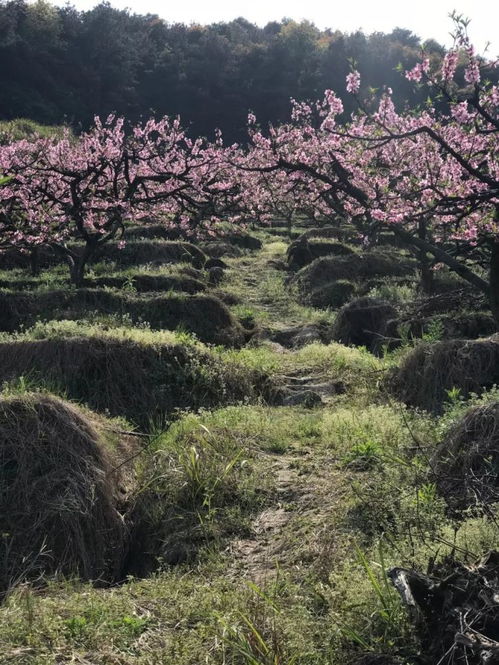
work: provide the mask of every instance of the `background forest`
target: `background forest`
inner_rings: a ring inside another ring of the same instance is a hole
[[[425,102],[428,92],[416,88],[399,73],[412,68],[420,55],[422,43],[419,37],[404,29],[396,28],[389,34],[343,34],[333,28],[322,31],[309,22],[298,23],[288,19],[258,27],[241,18],[228,23],[218,23],[207,26],[171,24],[154,15],[138,15],[115,9],[105,2],[86,12],[80,12],[71,6],[55,7],[42,0],[29,4],[24,0],[0,1],[0,119],[7,120],[24,117],[46,124],[68,123],[76,128],[90,126],[95,115],[106,115],[113,110],[133,121],[143,116],[179,114],[194,135],[211,135],[215,128],[221,128],[227,141],[245,141],[247,111],[251,108],[262,123],[283,121],[289,114],[289,99],[316,99],[328,87],[341,93],[352,59],[361,74],[364,87],[380,88],[385,85],[393,87],[395,104],[400,108],[413,107]],[[440,57],[445,49],[431,39],[423,45],[434,58]],[[354,100],[345,100],[345,118],[353,111]]]

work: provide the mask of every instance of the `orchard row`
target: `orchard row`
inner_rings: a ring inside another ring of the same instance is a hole
[[[489,296],[492,311],[499,322],[499,89],[487,80],[498,64],[477,56],[467,36],[465,23],[457,20],[455,45],[440,62],[426,56],[405,76],[417,86],[426,86],[446,103],[446,113],[439,112],[430,104],[416,112],[397,112],[388,87],[371,100],[359,97],[360,75],[354,70],[347,76],[346,91],[357,98],[358,108],[347,124],[338,122],[344,105],[335,92],[328,90],[321,101],[292,103],[291,117],[286,123],[263,130],[252,112],[248,117],[248,145],[225,145],[220,133],[212,140],[189,138],[178,119],[151,119],[131,127],[121,118],[110,116],[76,138],[69,131],[62,136],[15,141],[0,148],[0,226],[2,247],[14,246],[26,252],[48,244],[67,259],[74,284],[82,284],[86,265],[100,247],[113,238],[125,243],[127,220],[145,224],[162,220],[181,234],[202,233],[213,234],[227,228],[284,216],[290,223],[297,214],[353,227],[367,245],[374,244],[379,231],[388,228],[419,257],[421,270],[446,265]],[[455,79],[457,65],[464,65],[466,87],[458,86]]]

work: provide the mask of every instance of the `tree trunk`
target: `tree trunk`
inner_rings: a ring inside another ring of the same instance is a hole
[[[491,244],[490,270],[489,277],[490,290],[489,295],[490,308],[495,320],[497,329],[499,330],[499,240],[495,240]]]
[[[287,225],[288,239],[289,237],[289,239],[291,243],[292,237],[292,213],[291,215],[287,215],[286,219]]]
[[[425,249],[421,248],[417,252],[417,257],[420,273],[420,283],[423,293],[430,295],[433,293],[434,287],[434,275],[428,255]],[[418,230],[418,237],[423,240],[427,240],[426,226],[426,222],[423,218],[419,223]]]
[[[458,260],[443,250],[427,241],[420,238],[401,228],[396,225],[390,225],[393,232],[404,242],[427,252],[432,255],[439,261],[443,263],[465,280],[474,286],[480,291],[488,296],[490,292],[489,282],[483,279]]]
[[[67,255],[68,265],[69,263],[70,277],[72,282],[77,288],[81,288],[84,284],[86,265],[95,252],[98,244],[87,242],[81,255]]]
[[[39,258],[39,247],[34,247],[30,252],[30,263],[31,275],[34,277],[38,276],[40,271],[38,258]]]
[[[434,274],[427,256],[426,252],[421,251],[418,258],[420,271],[420,280],[421,288],[424,294],[428,295],[432,295],[434,290]]]
[[[81,257],[77,257],[76,259],[70,258],[68,262],[69,266],[71,282],[78,288],[82,287],[84,282],[85,264],[81,261]]]

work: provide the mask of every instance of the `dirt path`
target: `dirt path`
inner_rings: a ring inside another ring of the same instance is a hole
[[[313,557],[319,556],[320,540],[319,535],[326,527],[329,515],[344,493],[344,485],[333,459],[318,459],[317,451],[304,447],[292,449],[285,454],[268,454],[268,461],[275,479],[275,491],[274,502],[253,519],[251,533],[247,538],[235,540],[229,545],[228,552],[231,563],[229,574],[249,579],[259,585],[271,580],[277,575],[280,568],[300,567]],[[244,303],[267,313],[274,329],[287,327],[308,322],[299,320],[293,310],[291,319],[287,319],[282,300],[277,292],[275,300],[269,297],[268,288],[262,290],[262,281],[267,279],[267,284],[274,279],[282,283],[282,275],[271,265],[272,261],[282,259],[284,255],[270,252],[264,247],[258,260],[247,261],[243,259],[237,262],[238,282],[244,289]],[[319,401],[306,405],[315,407],[319,418],[320,411],[334,396],[343,390],[343,386],[305,367],[290,370],[281,376],[281,383],[292,402],[296,395],[298,405],[303,403],[299,396],[312,393],[319,397]],[[280,353],[291,355],[293,351],[278,345]],[[289,293],[283,295],[289,302]],[[255,272],[255,262],[260,267]]]
[[[233,541],[228,549],[232,562],[231,573],[249,579],[259,585],[273,580],[281,570],[299,569],[314,559],[321,557],[325,541],[324,532],[335,508],[343,499],[346,489],[344,479],[340,475],[333,460],[321,459],[321,469],[317,465],[317,458],[312,465],[312,450],[297,452],[280,456],[270,456],[275,482],[275,501],[256,517],[251,526],[252,534],[247,538]]]

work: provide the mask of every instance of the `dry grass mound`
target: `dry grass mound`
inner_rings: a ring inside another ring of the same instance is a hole
[[[86,280],[89,287],[94,288],[100,288],[105,287],[121,289],[126,288],[131,288],[141,293],[154,292],[177,291],[191,294],[195,294],[206,290],[206,284],[200,280],[185,275],[156,275],[144,273],[139,273],[129,276],[107,276],[91,278]]]
[[[354,300],[342,307],[339,311],[333,326],[332,333],[333,339],[346,345],[363,346],[374,353],[379,353],[382,348],[386,338],[387,323],[397,317],[397,312],[391,304],[381,299],[367,297],[363,297]]]
[[[458,389],[462,397],[467,397],[472,393],[479,393],[499,383],[499,337],[477,340],[454,340],[420,344],[405,357],[400,366],[388,380],[388,387],[398,398],[410,406],[420,408],[435,413],[440,413],[451,389]]]
[[[404,331],[404,336],[408,336],[415,338],[420,338],[430,333],[437,325],[441,332],[440,339],[472,339],[490,336],[496,332],[497,326],[491,313],[476,311],[456,311],[425,317],[412,314],[408,317],[404,317],[398,324],[399,331]]]
[[[291,230],[291,231],[287,228],[281,228],[270,226],[266,231],[274,237],[285,238],[290,240],[294,240],[300,237],[303,234],[298,230]]]
[[[302,234],[298,239],[305,238],[308,240],[320,238],[327,239],[334,239],[343,242],[359,242],[359,236],[352,229],[347,227],[326,226],[321,228],[313,228],[309,229]]]
[[[193,333],[203,342],[236,347],[242,346],[247,338],[247,334],[240,324],[234,317],[226,305],[213,295],[197,295],[188,297],[168,296],[158,296],[144,301],[139,299],[133,300],[139,316],[150,323],[151,327],[158,329],[168,329],[172,330],[182,327]]]
[[[119,266],[141,265],[151,263],[157,264],[168,263],[189,263],[198,269],[203,268],[207,256],[197,247],[191,243],[178,241],[146,240],[138,240],[125,243],[127,244],[121,250],[117,242],[106,243],[95,257],[93,261],[106,260],[113,261]]]
[[[160,223],[151,223],[147,224],[131,225],[126,228],[125,236],[126,240],[149,239],[180,240],[185,240],[186,236],[180,228],[181,227],[170,227]]]
[[[374,241],[377,245],[381,246],[385,246],[402,248],[407,248],[407,243],[406,243],[394,233],[389,231],[382,231],[384,232],[378,233]]]
[[[434,473],[438,489],[450,507],[457,510],[483,506],[499,500],[499,402],[472,408],[450,429],[434,455],[431,466]]]
[[[371,252],[357,253],[346,256],[329,256],[316,259],[309,265],[301,269],[296,275],[294,280],[303,293],[310,293],[313,289],[325,284],[338,280],[362,281],[377,276],[385,276],[400,277],[413,274],[416,269],[415,261],[397,252],[376,250]]]
[[[179,227],[171,227],[158,223],[152,224],[135,225],[129,226],[126,230],[125,239],[153,239],[176,240],[188,240],[190,236]],[[242,231],[238,233],[227,233],[219,236],[219,240],[239,247],[245,249],[250,249],[254,250],[261,249],[262,243],[258,238]]]
[[[202,269],[207,258],[202,250],[189,242],[146,239],[128,241],[124,248],[120,249],[118,242],[110,242],[105,244],[93,258],[93,262],[105,260],[113,261],[119,266],[141,265],[151,263],[159,265],[166,263],[189,263],[198,269]],[[30,256],[14,248],[0,249],[0,269],[30,268]],[[39,247],[37,254],[37,264],[39,269],[45,269],[55,265],[64,264],[64,258],[49,247]],[[72,248],[78,251],[82,250],[82,245],[73,244]]]
[[[209,257],[213,259],[219,259],[223,257],[228,258],[236,258],[242,256],[243,252],[239,247],[223,241],[212,241],[199,244],[200,249]]]
[[[30,255],[13,247],[0,249],[0,270],[23,269],[29,269],[31,262]],[[61,257],[57,255],[50,247],[39,247],[37,251],[37,264],[39,268],[44,269],[62,262]]]
[[[419,300],[411,304],[410,313],[415,317],[422,317],[451,312],[461,312],[464,310],[488,310],[489,306],[484,295],[469,288],[462,288],[433,295]]]
[[[57,336],[47,339],[9,341],[0,343],[0,382],[14,381],[22,376],[32,385],[38,387],[48,386],[56,392],[62,392],[74,400],[86,403],[94,410],[114,416],[123,416],[143,429],[147,429],[170,418],[180,409],[212,408],[267,396],[272,389],[267,375],[257,370],[251,370],[241,365],[222,361],[219,356],[197,345],[157,339],[154,333],[149,333],[150,341],[137,340],[118,330],[77,336]]]
[[[0,279],[0,289],[14,290],[19,291],[23,291],[37,289],[40,287],[40,281],[35,278],[17,278],[13,279]]]
[[[287,254],[287,259],[289,268],[295,271],[300,269],[309,264],[316,259],[325,256],[348,256],[354,254],[354,250],[340,242],[324,240],[309,240],[302,238],[295,241],[288,247]]]
[[[78,319],[92,311],[101,314],[125,314],[131,317],[133,322],[148,322],[153,329],[175,330],[180,328],[195,334],[203,342],[237,347],[243,345],[247,338],[247,334],[225,304],[212,295],[185,295],[175,294],[155,295],[137,297],[128,294],[94,289],[60,290],[35,293],[0,293],[0,330],[7,332],[14,332],[22,326],[28,327],[34,324],[38,318],[57,319]]]
[[[203,269],[197,269],[191,266],[187,266],[183,265],[175,268],[179,275],[187,276],[200,281],[203,281],[204,277]]]
[[[247,233],[242,232],[240,233],[233,233],[224,235],[223,238],[226,242],[239,247],[243,249],[256,250],[261,249],[263,245],[262,241],[258,238]]]
[[[22,581],[56,573],[97,581],[111,581],[119,575],[124,552],[125,528],[123,519],[117,510],[116,483],[114,474],[110,474],[112,463],[97,424],[79,409],[57,398],[46,395],[27,394],[23,396],[0,398],[0,510],[2,521],[0,593]]]
[[[90,288],[110,288],[134,290],[138,292],[145,293],[154,291],[158,292],[175,291],[193,294],[205,291],[207,287],[203,280],[204,276],[201,272],[191,269],[196,273],[195,277],[180,271],[176,274],[153,274],[145,272],[140,272],[128,274],[115,274],[96,277],[86,277],[85,285]],[[20,279],[16,278],[0,280],[0,288],[15,291],[26,291],[39,289],[41,285],[40,279],[30,278]],[[60,281],[71,287],[69,278]],[[189,271],[188,266],[184,270]]]
[[[352,298],[356,291],[356,285],[347,280],[338,280],[323,285],[313,290],[310,295],[303,298],[306,303],[318,308],[338,308],[346,304]]]

